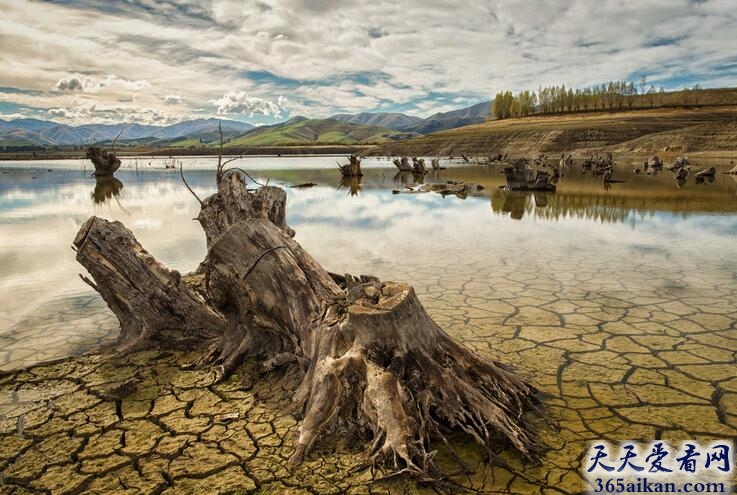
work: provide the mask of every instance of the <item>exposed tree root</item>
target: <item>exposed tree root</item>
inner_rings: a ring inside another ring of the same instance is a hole
[[[373,439],[367,451],[371,465],[382,466],[388,462],[396,474],[410,474],[422,479],[438,479],[441,475],[433,461],[432,441],[439,440],[453,453],[442,431],[447,427],[464,431],[490,451],[494,440],[504,439],[527,458],[534,458],[540,445],[524,416],[535,404],[535,390],[500,364],[481,358],[453,340],[427,315],[411,285],[380,281],[374,277],[343,277],[328,273],[293,238],[294,232],[285,222],[286,194],[273,186],[249,191],[239,173],[218,174],[218,192],[203,201],[199,219],[207,238],[208,254],[194,274],[184,277],[160,264],[148,254],[122,224],[93,217],[82,226],[74,242],[78,259],[96,281],[89,283],[100,293],[121,322],[120,348],[124,350],[154,345],[203,349],[202,354],[190,367],[212,367],[217,380],[225,378],[245,360],[257,356],[263,359],[264,372],[290,367],[302,378],[294,394],[294,410],[304,417],[291,463],[300,464],[318,438],[330,433],[346,434],[369,431]]]

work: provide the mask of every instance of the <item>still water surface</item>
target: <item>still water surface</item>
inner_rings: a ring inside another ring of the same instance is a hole
[[[737,177],[718,174],[713,182],[697,185],[692,178],[679,190],[668,170],[656,177],[631,173],[636,165],[622,164],[615,177],[626,181],[605,189],[599,178],[584,174],[577,165],[565,171],[557,193],[503,193],[495,188],[504,182],[499,167],[450,163],[448,169],[421,178],[408,174],[399,175],[388,160],[364,160],[365,176],[359,181],[341,180],[335,162],[341,157],[253,157],[232,163],[249,171],[253,177],[276,186],[315,182],[315,188],[288,188],[288,221],[297,231],[296,239],[330,270],[373,273],[389,278],[403,278],[420,285],[432,283],[421,274],[454,271],[454,263],[499,264],[514,267],[540,265],[550,276],[598,266],[615,251],[623,253],[611,263],[611,277],[640,264],[643,254],[660,254],[652,262],[673,269],[672,255],[692,255],[694,262],[678,265],[685,275],[703,280],[705,267],[722,266],[728,273],[737,267],[734,257],[737,237]],[[185,189],[177,171],[164,170],[162,159],[126,159],[115,180],[94,181],[82,161],[6,162],[0,168],[0,367],[12,367],[83,350],[101,336],[110,336],[115,326],[95,298],[84,299],[93,292],[76,276],[81,270],[69,245],[84,219],[94,214],[124,222],[152,254],[170,266],[185,273],[195,267],[205,254],[204,238],[196,220],[199,205]],[[464,200],[432,194],[392,194],[392,190],[406,191],[420,183],[450,180],[477,181],[493,191],[491,200],[472,198]],[[214,158],[181,158],[190,183],[202,199],[213,191]],[[48,317],[64,326],[58,309],[75,308],[69,316],[75,315],[80,304],[91,305],[99,317],[94,325],[81,328],[48,328]],[[553,260],[565,254],[566,266],[556,266]],[[43,336],[42,345],[35,344],[32,335]]]

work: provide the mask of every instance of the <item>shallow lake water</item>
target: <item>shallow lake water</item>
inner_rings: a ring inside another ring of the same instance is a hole
[[[669,171],[653,176],[631,172],[641,161],[620,158],[615,178],[625,181],[605,188],[599,177],[583,174],[577,164],[565,171],[555,194],[504,193],[495,188],[504,182],[498,166],[449,163],[447,169],[425,176],[399,175],[388,160],[366,159],[363,179],[341,181],[334,157],[253,157],[234,162],[261,182],[287,186],[314,181],[313,188],[288,188],[287,220],[297,233],[295,239],[329,270],[411,282],[433,318],[448,332],[478,352],[510,364],[548,397],[546,402],[556,426],[543,435],[551,448],[538,468],[523,467],[515,456],[505,454],[509,469],[482,467],[467,482],[481,491],[540,492],[542,486],[573,494],[581,490],[580,463],[587,441],[598,439],[707,439],[737,436],[737,177],[718,173],[713,181],[695,185],[692,175],[680,189]],[[182,184],[178,171],[164,170],[161,159],[125,159],[116,181],[95,181],[78,161],[0,163],[0,370],[81,352],[116,336],[117,322],[98,296],[81,281],[71,242],[82,223],[92,214],[124,222],[155,257],[184,273],[194,269],[205,253],[205,239],[197,222],[198,204]],[[492,191],[491,198],[444,198],[436,193],[406,194],[420,182],[477,181]],[[188,182],[202,199],[214,190],[214,158],[181,158]],[[732,167],[726,161],[701,162],[722,171]]]

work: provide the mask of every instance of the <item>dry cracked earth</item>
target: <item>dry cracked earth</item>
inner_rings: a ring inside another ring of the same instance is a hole
[[[697,270],[682,268],[700,265],[696,255],[647,248],[615,247],[597,255],[598,263],[580,263],[566,252],[548,249],[516,263],[463,257],[476,247],[459,239],[458,257],[446,268],[419,253],[414,260],[393,267],[379,260],[367,260],[357,269],[389,279],[412,281],[429,312],[448,332],[479,353],[509,363],[545,394],[549,424],[540,428],[548,449],[538,465],[526,464],[512,451],[500,451],[497,465],[488,464],[481,450],[460,435],[453,440],[471,471],[453,471],[452,480],[468,492],[499,493],[574,494],[584,490],[580,467],[588,440],[711,439],[737,437],[737,269],[728,256],[712,259]],[[354,469],[363,462],[362,451],[353,442],[324,443],[293,472],[287,467],[299,422],[285,411],[289,388],[269,379],[243,389],[238,376],[222,384],[208,386],[209,374],[178,369],[187,356],[151,351],[119,359],[104,355],[90,355],[5,373],[0,379],[0,494],[55,493],[434,493],[440,487],[419,485],[410,479],[375,480],[381,473]],[[51,308],[33,322],[48,349],[65,344],[64,326],[90,325],[89,343],[107,341],[115,334],[115,322],[93,296],[66,310]],[[36,347],[14,342],[5,347],[5,367],[25,364]]]

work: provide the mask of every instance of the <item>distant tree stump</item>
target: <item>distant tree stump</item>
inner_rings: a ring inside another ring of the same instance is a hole
[[[110,176],[121,167],[121,162],[112,151],[107,151],[97,147],[89,147],[85,157],[91,160],[95,168],[94,176]]]
[[[361,160],[358,156],[354,155],[349,155],[349,164],[343,165],[339,165],[339,168],[343,177],[359,177],[363,176],[361,168]]]

